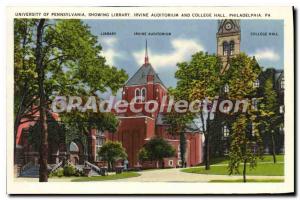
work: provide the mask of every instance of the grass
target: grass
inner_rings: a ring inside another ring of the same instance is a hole
[[[263,183],[270,182],[275,183],[284,182],[284,179],[247,179],[247,182],[254,183],[252,182],[257,183]],[[221,183],[236,183],[243,182],[243,179],[235,179],[233,180],[211,180],[208,182]]]
[[[135,172],[124,172],[120,174],[116,174],[107,176],[96,176],[88,177],[84,177],[73,179],[72,178],[71,182],[80,182],[97,181],[103,181],[112,180],[128,178],[140,176],[140,174]]]
[[[278,155],[277,158],[277,162],[281,162],[276,164],[272,163],[272,156],[265,156],[264,160],[258,162],[257,166],[253,169],[252,170],[248,164],[247,169],[247,175],[266,176],[284,176],[284,163],[281,163],[285,160],[283,155]],[[189,168],[181,170],[183,172],[191,173],[204,174],[225,175],[229,175],[228,166],[228,160],[223,159],[219,159],[217,163],[215,158],[215,166],[211,165],[210,170],[205,170],[205,169],[202,165],[201,167]],[[240,175],[242,173],[243,169],[243,165],[241,164],[239,168]],[[224,164],[223,166],[221,165],[220,167],[220,164]],[[239,175],[237,174],[232,174],[235,175]],[[271,163],[266,163],[269,162]]]
[[[217,164],[228,164],[229,160],[228,162],[228,157],[218,157],[220,158],[215,158],[210,161],[211,166],[212,165]],[[263,158],[263,160],[259,160],[258,162],[273,162],[273,156],[271,155],[264,155]],[[276,155],[276,161],[279,162],[284,162],[284,155]]]

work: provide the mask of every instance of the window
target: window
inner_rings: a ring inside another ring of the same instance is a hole
[[[258,108],[258,99],[254,98],[252,100],[252,106],[253,110],[257,110]]]
[[[225,125],[223,127],[223,135],[224,137],[228,137],[230,132],[228,127],[229,126]]]
[[[235,46],[234,41],[231,41],[230,44],[230,55],[233,55],[234,53],[234,44]]]
[[[253,84],[253,86],[254,88],[258,88],[260,84],[259,80],[257,79]]]
[[[224,41],[226,42],[223,42],[223,55],[226,56],[228,55],[229,50],[229,46],[228,42]]]
[[[105,142],[105,137],[103,133],[104,132],[98,131],[96,134],[96,146],[95,144],[96,148],[96,161],[99,161],[100,159],[99,155],[98,157],[98,152],[102,146]]]
[[[251,125],[251,134],[253,138],[256,134],[254,133],[256,133],[255,126],[252,122]]]
[[[182,165],[182,161],[180,160],[178,160],[177,163],[178,166],[181,166]]]
[[[142,100],[143,102],[146,101],[146,88],[144,88],[141,90]]]
[[[282,78],[280,82],[280,89],[284,89],[284,78]]]
[[[229,92],[229,88],[228,84],[225,84],[224,88],[224,92],[227,93]]]
[[[284,113],[284,105],[282,105],[279,107],[279,111],[281,114]]]
[[[173,160],[169,160],[168,164],[169,166],[173,166]]]
[[[136,89],[135,90],[135,100],[137,103],[140,99],[140,89],[138,88]]]

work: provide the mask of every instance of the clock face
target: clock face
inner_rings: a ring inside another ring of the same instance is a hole
[[[228,23],[225,24],[225,29],[228,30],[232,29],[232,24],[228,22]]]

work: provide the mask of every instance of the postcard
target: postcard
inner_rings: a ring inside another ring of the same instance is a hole
[[[294,50],[293,7],[7,7],[7,14],[7,123],[7,193],[12,194],[279,194],[294,193],[295,170],[294,149]]]

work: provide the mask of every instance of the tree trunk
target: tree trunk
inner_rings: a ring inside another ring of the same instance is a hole
[[[275,165],[276,162],[276,155],[275,144],[274,133],[271,134],[272,142],[272,147],[273,161]]]
[[[46,100],[44,88],[44,77],[45,75],[43,63],[42,47],[43,33],[43,28],[45,23],[45,19],[41,19],[38,24],[37,29],[36,51],[36,68],[38,72],[38,76],[39,96],[39,114],[40,114],[39,118],[41,130],[41,134],[40,155],[39,182],[47,182],[48,180],[48,172],[47,168],[48,162],[48,132],[46,108]]]
[[[210,152],[209,147],[209,138],[208,134],[206,134],[205,141],[205,169],[208,170],[210,169],[210,160],[209,155],[210,154],[209,150]]]
[[[183,131],[181,131],[180,134],[180,150],[181,156],[180,154],[181,163],[181,167],[184,168],[186,160],[185,161],[186,146],[186,140],[185,135]]]
[[[203,112],[200,113],[200,114],[202,125],[203,135],[204,133],[205,139],[205,148],[204,146],[205,153],[204,151],[205,156],[204,161],[205,159],[205,169],[208,170],[210,169],[209,158],[210,151],[209,148],[209,137],[206,127],[205,129],[204,121]],[[208,120],[210,116],[209,114],[208,118]]]
[[[246,182],[246,169],[247,161],[245,158],[244,162],[243,171],[243,182]]]

